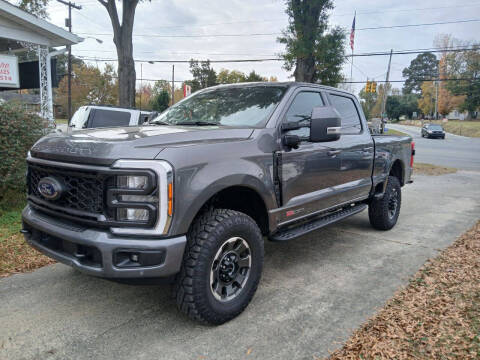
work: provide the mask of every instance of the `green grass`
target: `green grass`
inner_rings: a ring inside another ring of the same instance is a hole
[[[68,119],[59,118],[55,119],[55,120],[57,124],[62,124],[64,125],[68,124],[68,120],[66,120]]]
[[[446,132],[469,137],[480,137],[480,120],[471,121],[451,120],[444,122],[440,120],[437,121],[425,120],[424,123],[434,123],[442,125],[442,126]],[[406,125],[410,125],[420,127],[422,126],[422,122],[419,120],[407,120],[399,123]]]
[[[0,217],[0,241],[1,241],[10,236],[19,232],[21,228],[21,208],[16,210],[12,210],[4,212]]]
[[[399,131],[392,129],[388,129],[388,128],[387,126],[388,131],[384,134],[388,135],[405,136],[409,136],[409,135],[400,131]]]

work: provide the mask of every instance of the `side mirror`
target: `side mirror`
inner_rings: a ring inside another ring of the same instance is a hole
[[[339,139],[341,134],[341,117],[337,110],[330,106],[323,107],[317,107],[313,109],[311,118],[310,127],[310,142],[325,142],[334,141]]]
[[[285,135],[282,137],[282,141],[283,145],[289,148],[293,148],[296,149],[300,143],[301,142],[301,138],[299,136],[295,135]]]

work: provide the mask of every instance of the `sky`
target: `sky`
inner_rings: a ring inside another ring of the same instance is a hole
[[[135,60],[188,60],[192,58],[204,60],[276,58],[285,48],[275,40],[288,23],[288,17],[285,13],[285,1],[281,0],[153,0],[143,2],[138,5],[135,18],[133,46]],[[363,53],[433,48],[435,37],[441,34],[450,34],[454,37],[466,41],[479,41],[480,22],[475,22],[389,29],[361,30],[361,28],[480,19],[480,1],[458,0],[454,1],[438,0],[405,0],[401,2],[386,0],[349,1],[335,1],[329,22],[331,26],[339,25],[345,28],[348,39],[355,10],[356,14],[355,54]],[[82,6],[82,10],[73,10],[73,32],[86,39],[72,48],[73,55],[99,59],[91,62],[103,68],[106,59],[116,59],[111,23],[106,9],[95,0],[76,0],[75,3]],[[368,79],[385,80],[389,56],[354,57],[353,81],[364,81]],[[246,72],[253,70],[266,77],[275,76],[280,81],[292,81],[291,73],[282,68],[281,60],[257,63],[234,63],[212,64],[217,71],[223,68],[240,70]],[[136,61],[137,79],[172,79],[172,64],[140,62]],[[393,55],[390,80],[402,80],[402,71],[416,55]],[[52,23],[64,27],[64,18],[68,15],[67,7],[54,0],[50,0],[48,11]],[[175,64],[175,80],[190,80],[189,65],[185,64]],[[346,62],[343,70],[346,78],[350,78],[351,62]],[[363,85],[357,84],[350,89],[357,93]],[[351,53],[347,38],[347,54]],[[101,39],[102,44],[89,37]],[[233,34],[242,36],[217,36]],[[218,35],[210,38],[204,35]],[[178,37],[183,35],[195,37]],[[401,87],[400,83],[393,87]]]

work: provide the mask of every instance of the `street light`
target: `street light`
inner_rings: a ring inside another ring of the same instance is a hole
[[[92,39],[97,41],[97,43],[102,44],[103,44],[103,40],[93,37],[88,36],[83,39]]]

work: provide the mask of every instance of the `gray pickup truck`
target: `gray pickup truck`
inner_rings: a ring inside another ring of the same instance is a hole
[[[291,240],[368,208],[370,223],[375,229],[390,230],[396,223],[400,212],[401,187],[411,181],[414,147],[410,137],[371,135],[360,105],[354,95],[338,89],[303,83],[248,83],[213,87],[202,90],[183,100],[156,117],[147,126],[83,130],[61,134],[51,134],[36,142],[28,156],[28,204],[23,212],[23,232],[28,243],[46,255],[88,274],[120,281],[161,278],[174,278],[174,290],[178,307],[193,319],[219,325],[233,318],[243,311],[254,295],[262,273],[264,253],[264,238],[274,241]]]

